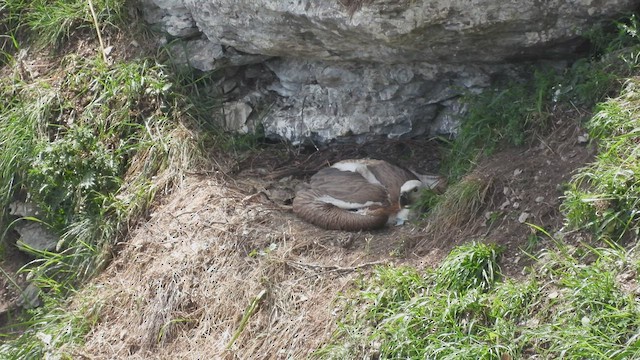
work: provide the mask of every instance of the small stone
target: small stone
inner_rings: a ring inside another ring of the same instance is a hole
[[[544,201],[544,197],[543,196],[539,196],[535,198],[535,202],[538,203],[542,203],[540,202]]]
[[[559,293],[556,291],[554,291],[550,293],[549,292],[548,297],[550,299],[555,299],[559,297]]]
[[[17,302],[18,306],[19,306],[25,309],[30,309],[35,308],[41,305],[40,294],[40,290],[37,286],[32,283],[30,283],[22,292]]]
[[[631,271],[629,271],[624,273],[623,273],[618,276],[621,281],[628,281],[634,278],[635,276],[635,272]]]
[[[523,171],[522,169],[515,169],[513,173],[514,176],[516,176],[520,175]]]
[[[514,209],[519,209],[520,207],[520,203],[518,202],[514,202],[512,205]]]
[[[39,251],[55,251],[58,247],[59,241],[60,239],[52,230],[41,223],[29,220],[20,220],[15,226],[14,228],[20,236],[20,238],[16,243],[19,249],[29,252],[29,248],[38,250]]]
[[[225,81],[222,85],[222,90],[224,94],[227,94],[236,89],[238,85],[236,81],[232,80],[227,80],[229,81]]]
[[[504,210],[512,203],[508,200],[504,200],[506,201],[502,203],[500,207],[501,210]]]
[[[584,144],[588,142],[589,141],[589,137],[588,133],[584,133],[584,134],[578,136],[577,139],[578,144]]]
[[[582,317],[581,322],[584,327],[585,325],[585,327],[590,325],[590,318],[587,317],[587,316],[583,316],[585,317]]]
[[[520,223],[525,223],[530,216],[530,213],[526,212],[522,212],[519,217],[518,220]]]

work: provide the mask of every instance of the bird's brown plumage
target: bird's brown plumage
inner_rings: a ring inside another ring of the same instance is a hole
[[[326,229],[353,231],[381,228],[389,221],[389,217],[401,209],[399,203],[401,186],[410,180],[418,180],[415,175],[406,170],[381,160],[346,160],[335,164],[331,167],[323,169],[310,178],[309,185],[297,193],[293,203],[293,210],[301,218],[313,224]]]

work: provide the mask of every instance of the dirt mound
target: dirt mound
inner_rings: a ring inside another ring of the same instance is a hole
[[[425,222],[371,232],[351,233],[321,230],[296,219],[288,206],[297,183],[327,163],[354,157],[382,158],[425,172],[434,171],[438,164],[439,154],[433,141],[384,142],[360,147],[342,145],[307,154],[293,150],[267,149],[238,163],[227,175],[206,176],[194,175],[186,179],[184,185],[155,208],[149,220],[134,230],[109,268],[86,289],[101,308],[98,322],[87,337],[85,346],[77,352],[90,358],[186,359],[209,358],[267,359],[306,358],[328,338],[335,327],[337,310],[333,302],[337,294],[348,290],[358,276],[369,273],[375,265],[404,263],[420,268],[435,266],[455,244],[477,238],[507,245],[506,257],[503,261],[509,273],[518,273],[524,262],[516,260],[532,229],[523,222],[531,222],[547,228],[559,227],[558,204],[561,191],[557,186],[568,180],[573,170],[589,158],[590,150],[578,142],[579,128],[567,122],[559,123],[555,131],[529,148],[508,150],[481,164],[473,175],[486,180],[489,185],[482,209],[462,229],[452,229],[435,237]]]

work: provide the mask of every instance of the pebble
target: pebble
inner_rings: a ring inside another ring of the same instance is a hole
[[[522,212],[519,217],[518,220],[521,224],[522,223],[526,222],[530,215],[530,213],[526,212]]]

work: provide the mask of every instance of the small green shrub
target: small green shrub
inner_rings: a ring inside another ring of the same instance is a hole
[[[37,203],[44,213],[56,218],[44,219],[48,222],[62,226],[72,222],[74,214],[81,213],[97,215],[102,204],[99,194],[117,191],[121,184],[121,176],[123,172],[122,156],[117,149],[109,149],[98,137],[89,126],[73,125],[66,129],[64,135],[52,142],[40,143],[35,150],[37,154],[30,160],[31,166],[27,173],[27,181],[25,185],[30,191],[31,199]]]

